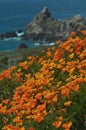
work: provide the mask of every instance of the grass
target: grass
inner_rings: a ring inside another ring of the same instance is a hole
[[[8,52],[4,51],[0,51],[0,71],[1,71],[10,67],[14,65],[17,65],[19,62],[24,61],[27,59],[27,56],[33,56],[40,55],[42,50],[45,49],[49,48],[47,47],[49,46],[42,46],[44,47],[40,46],[42,47],[29,48],[21,49],[16,49],[12,51],[6,51]]]

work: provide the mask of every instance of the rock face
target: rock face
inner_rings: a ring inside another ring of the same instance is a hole
[[[80,15],[76,15],[75,17],[61,21],[62,20],[57,20],[53,18],[52,17],[47,7],[44,7],[42,11],[34,17],[34,18],[31,23],[27,24],[25,27],[23,38],[23,39],[28,40],[26,39],[32,38],[34,40],[43,39],[44,41],[44,39],[48,41],[55,41],[57,39],[63,40],[63,41],[67,39],[67,38],[70,34],[71,31],[76,31],[77,33],[81,30],[82,30],[86,29],[86,20],[82,17]]]

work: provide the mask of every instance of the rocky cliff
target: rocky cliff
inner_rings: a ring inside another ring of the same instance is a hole
[[[44,7],[42,11],[41,11],[33,18],[32,22],[26,25],[25,27],[23,39],[27,40],[27,39],[31,38],[35,40],[39,40],[40,39],[44,40],[44,39],[48,41],[55,41],[57,39],[66,40],[68,36],[69,36],[71,31],[76,31],[77,33],[81,31],[79,30],[83,30],[86,29],[86,20],[82,17],[79,15],[77,15],[72,18],[71,18],[64,20],[60,20],[52,18],[51,14],[48,9],[47,7]]]
[[[7,32],[3,34],[0,34],[0,40],[3,40],[7,38],[7,39],[9,38],[13,38],[17,37],[21,39],[26,40],[30,39],[37,40],[53,42],[57,40],[58,39],[62,40],[60,41],[65,41],[68,37],[69,35],[70,37],[70,32],[75,31],[79,34],[81,30],[82,30],[86,29],[86,21],[82,16],[78,15],[75,16],[71,18],[65,20],[61,20],[55,19],[52,17],[50,12],[48,8],[49,7],[44,7],[43,10],[38,13],[29,24],[26,25],[24,30],[19,30],[16,32],[12,31],[14,32]]]

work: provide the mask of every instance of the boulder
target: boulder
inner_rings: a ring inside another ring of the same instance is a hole
[[[72,31],[76,31],[77,33],[82,30],[86,29],[86,20],[82,17],[79,15],[77,15],[72,18],[71,18],[64,20],[59,20],[52,18],[51,13],[50,13],[48,8],[46,7],[44,7],[42,11],[41,11],[33,18],[32,22],[31,22],[25,26],[24,32],[23,39],[27,40],[31,38],[31,39],[36,40],[42,39],[40,40],[46,39],[48,41],[56,41],[54,40],[59,39],[63,41],[67,39],[68,36],[70,36],[70,32]]]
[[[29,47],[25,44],[25,43],[21,43],[18,47],[18,49],[24,49]]]

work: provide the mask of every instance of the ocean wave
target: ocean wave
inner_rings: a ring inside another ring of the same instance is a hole
[[[40,43],[34,43],[35,46],[40,46]]]
[[[4,41],[16,40],[18,41],[22,39],[19,37],[14,37],[12,38],[4,38],[3,42]]]
[[[56,44],[53,42],[51,43],[45,43],[42,45],[47,46],[52,46]]]
[[[17,36],[20,37],[25,34],[23,33],[25,32],[18,32],[16,31]]]
[[[43,43],[37,42],[39,43],[34,43],[34,46],[52,46],[56,44],[54,42],[50,43]]]

